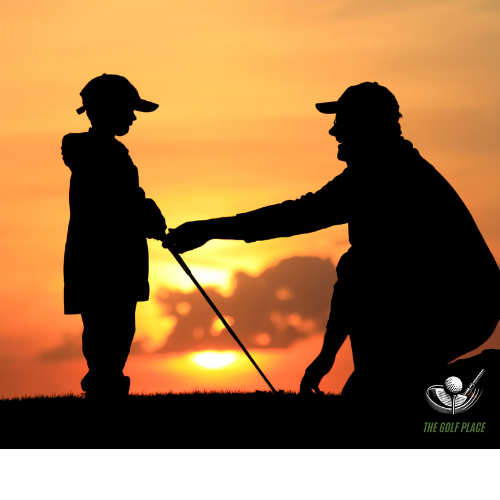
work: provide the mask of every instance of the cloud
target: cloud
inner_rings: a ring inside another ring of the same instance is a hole
[[[274,267],[268,268],[256,277],[241,272],[236,275],[236,286],[231,297],[224,297],[212,288],[206,288],[207,293],[233,328],[236,334],[247,348],[287,348],[296,341],[324,332],[329,313],[332,288],[336,280],[335,268],[329,259],[323,260],[316,257],[293,257],[280,262]],[[157,298],[167,315],[174,316],[178,322],[164,346],[155,352],[176,352],[190,350],[222,350],[235,348],[236,344],[205,300],[197,290],[189,293],[162,291]]]
[[[216,289],[205,287],[206,291],[233,328],[236,334],[247,348],[287,348],[295,342],[324,332],[329,313],[333,286],[336,280],[336,271],[331,261],[313,257],[294,257],[282,261],[255,277],[242,272],[235,274],[236,286],[231,296],[225,298]],[[165,316],[175,317],[176,326],[164,345],[154,352],[159,353],[206,350],[224,350],[237,348],[236,343],[225,329],[203,297],[197,290],[189,293],[175,292],[163,289],[154,300],[158,301]],[[39,360],[53,362],[82,358],[81,335],[65,334],[58,345],[40,353]],[[148,354],[151,350],[144,348],[145,340],[138,337],[132,345],[130,355]]]
[[[335,4],[335,10],[334,14],[336,18],[341,17],[358,19],[368,17],[383,17],[392,14],[425,9],[427,6],[434,7],[438,5],[445,5],[450,4],[450,0],[423,0],[416,2],[409,0],[381,0],[374,2],[371,0],[347,0]]]
[[[41,361],[61,361],[69,359],[74,359],[82,357],[81,335],[74,336],[76,335],[65,334],[61,344],[48,350],[42,352],[39,357]]]

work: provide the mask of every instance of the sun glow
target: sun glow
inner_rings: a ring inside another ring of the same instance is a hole
[[[173,291],[181,291],[185,293],[195,290],[195,286],[176,262],[168,263],[151,261],[150,266],[150,280],[151,286],[158,289],[165,287]],[[234,288],[233,273],[231,269],[225,269],[213,267],[194,265],[190,264],[189,267],[199,283],[205,287],[215,287],[223,296],[230,296]]]
[[[229,351],[225,352],[211,351],[204,351],[202,352],[194,353],[191,357],[191,361],[202,367],[210,369],[218,369],[223,368],[231,364],[236,361],[237,357],[235,353]]]
[[[136,340],[143,340],[142,347],[146,352],[153,352],[164,345],[168,337],[173,331],[178,321],[176,317],[171,315],[165,316],[160,304],[155,300],[150,300],[146,302],[139,302],[137,306],[137,312],[136,316],[137,328]]]

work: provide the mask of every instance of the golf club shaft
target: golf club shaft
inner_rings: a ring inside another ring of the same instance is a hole
[[[467,396],[469,395],[476,386],[477,383],[484,373],[486,369],[482,369],[478,375],[474,380],[468,387],[464,394]]]
[[[193,275],[184,261],[179,254],[171,249],[169,249],[172,254],[179,264],[195,285],[214,311],[225,327],[244,352],[248,358],[271,389],[274,394],[278,394],[278,393],[259,367],[250,354],[242,343],[232,329],[220,312]]]

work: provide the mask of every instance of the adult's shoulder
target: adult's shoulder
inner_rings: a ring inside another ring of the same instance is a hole
[[[436,168],[426,159],[422,155],[418,149],[408,140],[401,138],[398,151],[398,168],[404,167],[402,172],[405,172],[409,175],[416,181],[420,178],[424,181],[429,178],[442,181],[446,183],[446,181]]]
[[[341,186],[345,186],[350,183],[352,183],[355,177],[355,173],[353,168],[346,167],[341,173],[337,175],[323,186],[317,193],[325,192],[331,190],[339,189]]]
[[[406,166],[410,182],[415,192],[418,192],[421,197],[425,199],[425,206],[430,211],[434,212],[434,218],[437,218],[437,212],[442,213],[444,217],[448,217],[448,224],[452,224],[452,220],[458,223],[463,223],[467,220],[470,227],[476,226],[465,204],[459,195],[450,183],[439,170],[423,157],[410,143],[411,147],[407,152],[411,155],[411,159]]]
[[[416,161],[417,162],[424,162],[430,164],[423,158],[418,149],[414,146],[412,142],[408,140],[403,137],[400,137],[396,144],[397,144],[394,148],[396,158]]]

